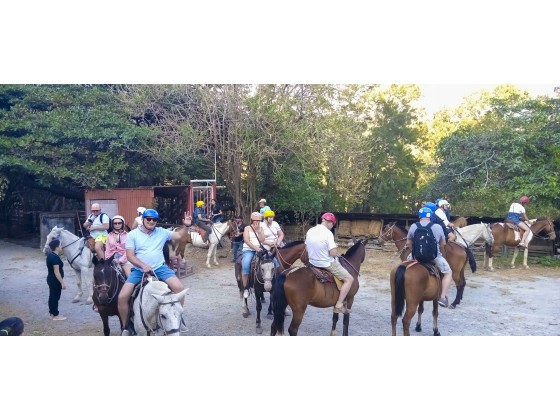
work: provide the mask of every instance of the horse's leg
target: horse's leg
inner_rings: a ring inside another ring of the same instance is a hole
[[[82,287],[81,271],[74,269],[76,279],[77,293],[73,299],[72,302],[73,303],[79,302],[83,294]]]
[[[523,266],[525,269],[529,269],[528,262],[527,264],[528,252],[528,248],[527,246],[524,250],[523,262]]]
[[[273,315],[272,298],[273,300],[272,293],[272,289],[270,292],[269,307],[268,305],[267,319],[273,320]]]
[[[406,308],[405,313],[402,320],[403,326],[403,335],[408,336],[410,336],[410,327],[411,321],[414,316],[416,312],[416,308],[418,307],[419,303],[420,302],[415,302],[409,301],[407,298],[406,303]]]
[[[211,268],[210,264],[210,260],[212,255],[213,249],[213,245],[210,241],[207,255],[206,264],[207,268]]]
[[[423,301],[420,301],[419,305],[418,306],[418,314],[417,321],[415,329],[416,332],[420,332],[422,331],[421,324],[421,319],[424,309]]]
[[[86,302],[88,304],[93,304],[93,267],[87,267],[89,268],[82,269],[82,280],[83,280],[85,284],[85,288],[88,294],[88,296]]]
[[[292,320],[288,329],[289,335],[292,336],[297,336],[298,330],[303,318],[306,308],[304,306],[303,310],[297,307],[293,308],[292,309]]]
[[[433,300],[433,309],[432,313],[433,319],[433,328],[434,336],[440,336],[440,334],[438,330],[438,326],[437,324],[439,307],[438,302],[437,296],[436,295],[436,299]]]
[[[100,310],[100,314],[103,324],[103,328],[104,336],[108,336],[110,335],[110,331],[108,319],[108,315],[105,313],[102,314]]]
[[[511,268],[514,269],[515,267],[515,261],[517,257],[518,253],[519,252],[517,247],[514,248],[513,257],[511,261]],[[526,265],[526,260],[524,260],[524,265]]]
[[[261,298],[264,293],[264,292],[260,290],[260,287],[255,287],[254,289],[256,301],[256,310],[257,314],[256,319],[256,330],[257,334],[262,334],[262,330],[260,314],[262,309],[262,305]]]
[[[333,312],[332,323],[331,331],[330,334],[331,336],[335,336],[337,335],[336,330],[336,326],[339,318],[339,314]]]
[[[343,336],[348,336],[349,328],[349,324],[350,314],[344,314],[343,317]]]

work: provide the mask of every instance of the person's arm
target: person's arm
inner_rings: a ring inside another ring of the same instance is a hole
[[[329,256],[334,257],[338,257],[338,248],[336,247],[329,250]]]
[[[282,243],[284,239],[284,232],[280,229],[281,230],[277,230],[278,237],[276,242],[279,247]]]
[[[131,227],[131,230],[136,228],[138,226],[138,222],[137,218],[135,218]]]
[[[84,222],[83,227],[86,229],[88,229],[92,224],[95,218],[95,217],[92,212],[88,217],[86,221]]]
[[[91,226],[90,224],[89,230],[90,232],[94,230],[108,230],[109,228],[109,222],[107,222],[97,226]],[[106,216],[105,214],[104,216],[108,218],[107,214]],[[102,222],[103,217],[100,221]]]
[[[55,276],[60,283],[62,287],[62,289],[66,289],[60,270],[60,266],[57,264],[58,265],[53,265],[53,269]]]
[[[141,269],[143,269],[141,270],[146,273],[151,272],[152,268],[151,266],[144,263],[138,258],[135,255],[135,251],[136,250],[127,248],[126,251],[126,255],[129,262],[135,266]]]

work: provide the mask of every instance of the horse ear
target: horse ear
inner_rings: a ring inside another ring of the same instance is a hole
[[[187,288],[185,289],[180,292],[176,294],[178,299],[180,299],[184,297],[189,289],[190,288]]]

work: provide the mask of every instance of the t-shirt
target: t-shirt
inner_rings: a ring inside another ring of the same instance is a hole
[[[54,266],[57,265],[59,266],[59,270],[62,278],[64,278],[64,272],[63,268],[64,264],[59,256],[54,252],[48,252],[46,259],[46,263],[48,271],[47,279],[54,280],[58,280],[55,275],[54,270]]]
[[[307,231],[305,242],[309,258],[309,262],[316,267],[329,267],[334,260],[334,258],[329,255],[329,251],[337,247],[335,242],[333,233],[328,228],[321,224],[318,224]]]
[[[265,237],[265,241],[276,241],[278,238],[280,230],[281,232],[281,228],[280,226],[276,221],[272,221],[271,226],[270,224],[269,226],[267,222],[261,222],[261,226],[263,229]],[[269,250],[272,248],[268,245],[264,245],[265,249]]]
[[[105,223],[109,223],[109,217],[107,214],[103,213],[100,212],[94,219],[92,223],[91,227],[97,227]],[[106,230],[91,230],[90,233],[91,237],[94,238],[94,239],[103,234],[107,234],[109,232]],[[87,219],[91,219],[92,215]]]
[[[198,207],[194,210],[194,214],[193,216],[195,223],[207,223],[204,221],[200,220],[200,217],[205,217],[204,211],[202,207]]]
[[[243,237],[243,233],[246,226],[244,223],[241,223],[237,228],[237,233],[240,233],[240,235],[238,235],[234,236],[233,241],[235,243],[244,241]]]
[[[135,251],[135,256],[144,263],[150,265],[154,271],[155,270],[164,264],[163,246],[171,239],[173,232],[157,226],[151,234],[145,233],[140,227],[129,232],[126,239],[126,248],[127,250],[131,249]]]
[[[252,244],[258,248],[260,248],[261,244],[257,236],[256,235],[255,231],[250,225],[245,228],[249,231],[249,235],[250,243]],[[242,249],[243,251],[248,250],[254,251],[255,250],[251,248],[244,242]]]

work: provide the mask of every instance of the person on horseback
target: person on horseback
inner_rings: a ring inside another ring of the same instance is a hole
[[[529,221],[526,214],[526,206],[530,203],[530,199],[526,196],[522,196],[518,202],[511,203],[506,219],[512,221],[516,225],[517,225],[522,232],[522,237],[520,242],[518,246],[522,248],[527,248],[528,244],[526,243],[526,239],[530,230],[531,223]]]
[[[123,216],[115,215],[112,219],[113,230],[107,235],[105,254],[105,259],[107,260],[114,256],[113,262],[118,263],[125,273],[125,277],[129,276],[133,265],[128,260],[126,254],[126,249],[125,244],[128,233],[125,228],[125,220]]]
[[[137,208],[137,216],[136,216],[132,225],[131,229],[133,229],[137,228],[138,225],[142,223],[142,215],[146,208],[140,206],[140,207]]]
[[[265,236],[265,240],[263,243],[266,249],[270,251],[272,247],[279,247],[283,244],[284,234],[279,224],[274,220],[275,214],[273,210],[268,210],[264,212],[264,219],[261,225],[263,229]]]
[[[235,217],[234,221],[236,225],[236,231],[233,235],[232,243],[233,251],[233,258],[232,262],[236,262],[238,255],[242,254],[242,249],[244,241],[243,236],[244,230],[246,226],[243,222],[243,217],[239,215]]]
[[[109,216],[101,212],[101,207],[99,203],[93,203],[91,207],[91,212],[83,226],[88,231],[90,235],[95,241],[95,250],[97,258],[100,262],[104,257],[104,245],[105,245],[109,227]]]
[[[266,199],[262,198],[258,201],[258,203],[260,208],[259,213],[260,211],[261,216],[264,216],[264,212],[268,210],[271,210],[269,206],[266,205]]]
[[[340,263],[338,259],[338,251],[337,246],[334,240],[334,236],[331,230],[335,225],[337,221],[333,213],[328,212],[321,215],[321,223],[309,229],[306,234],[305,242],[309,259],[309,263],[317,267],[327,270],[343,282],[338,299],[333,309],[334,313],[347,314],[352,311],[346,307],[345,301],[354,280],[352,276]]]
[[[252,259],[257,252],[265,251],[263,244],[265,237],[262,226],[261,227],[262,215],[258,212],[253,212],[251,215],[251,224],[245,228],[243,234],[243,240],[244,240],[242,256],[242,282],[244,290],[243,298],[249,298],[249,292],[248,281]]]
[[[448,307],[448,299],[446,294],[452,280],[452,270],[447,261],[442,254],[442,249],[445,247],[446,243],[445,235],[442,227],[434,222],[431,226],[432,231],[436,241],[438,243],[437,256],[432,262],[441,272],[443,274],[442,281],[442,290],[441,295],[438,301],[439,305],[443,307]],[[421,226],[427,226],[431,221],[432,210],[427,207],[423,207],[418,212],[419,222]],[[413,250],[413,244],[414,234],[418,227],[415,222],[410,228],[407,235],[406,248]],[[413,259],[412,253],[408,257],[408,261]]]
[[[118,301],[118,307],[120,318],[124,326],[121,335],[131,335],[127,329],[129,313],[129,301],[135,285],[142,281],[145,273],[153,273],[158,280],[165,282],[174,293],[180,293],[184,288],[174,271],[169,268],[165,263],[163,248],[168,240],[183,240],[189,233],[188,227],[192,225],[192,217],[185,211],[183,221],[184,228],[176,231],[172,231],[156,226],[159,220],[159,213],[153,209],[147,209],[142,216],[142,225],[128,233],[126,244],[126,256],[133,266],[129,275],[119,294]]]
[[[193,215],[194,219],[194,223],[201,228],[206,232],[206,236],[203,240],[207,245],[210,234],[212,233],[211,220],[207,218],[203,208],[204,204],[204,201],[200,200],[196,202],[196,208]]]
[[[440,225],[446,234],[446,240],[454,241],[457,238],[453,230],[455,226],[450,221],[450,205],[448,201],[444,199],[438,199],[436,204],[437,208],[431,217],[432,221]]]
[[[222,221],[223,213],[221,209],[221,205],[213,198],[211,201],[211,221],[214,223],[219,223]]]

